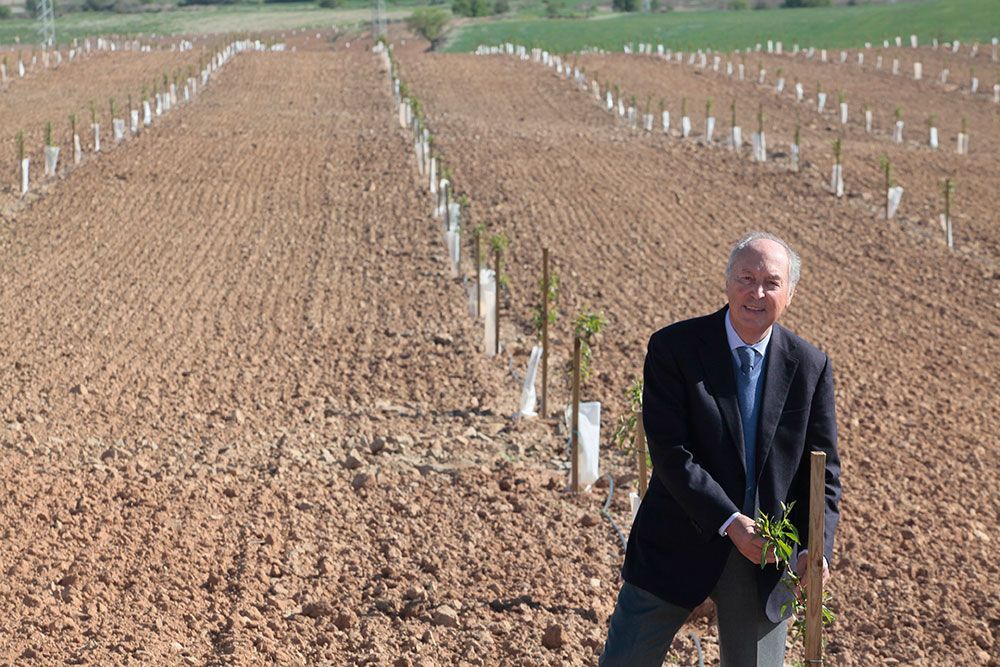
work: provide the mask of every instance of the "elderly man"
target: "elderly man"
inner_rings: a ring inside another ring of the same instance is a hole
[[[649,342],[644,371],[643,417],[654,474],[631,530],[623,571],[624,583],[614,610],[600,666],[660,666],[673,638],[694,607],[710,596],[716,604],[722,667],[783,666],[787,623],[780,617],[781,595],[788,596],[776,566],[759,567],[765,542],[755,533],[755,517],[761,512],[780,517],[782,503],[795,502],[792,518],[805,545],[808,535],[808,488],[810,451],[826,452],[825,535],[824,579],[828,576],[840,489],[832,368],[828,356],[776,323],[792,299],[800,272],[800,258],[786,243],[772,234],[753,232],[733,247],[726,270],[727,306],[713,314],[673,324],[653,334]],[[804,574],[806,562],[803,551],[796,560],[798,572]]]

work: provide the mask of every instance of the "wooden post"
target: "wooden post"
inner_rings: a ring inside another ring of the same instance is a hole
[[[543,348],[541,360],[542,383],[541,392],[541,415],[544,419],[547,414],[547,390],[548,368],[548,351],[549,343],[548,339],[549,285],[550,278],[549,267],[549,250],[544,247],[543,252],[542,325],[542,348]]]
[[[640,409],[636,416],[637,421],[636,425],[635,446],[636,455],[638,460],[639,478],[639,496],[643,499],[648,487],[648,474],[646,456],[647,450],[642,411]]]
[[[580,394],[580,368],[581,342],[579,337],[574,337],[574,343],[572,377],[571,455],[571,490],[575,493],[579,492],[579,416]]]
[[[810,475],[808,561],[806,589],[807,608],[806,612],[805,657],[807,664],[822,663],[822,644],[823,564],[825,521],[825,470],[826,454],[822,452],[811,452]]]
[[[495,316],[494,320],[495,328],[495,355],[499,355],[500,343],[499,339],[500,327],[500,320],[499,316],[500,306],[500,269],[501,251],[495,248]]]
[[[481,281],[480,277],[481,269],[480,242],[481,244],[480,234],[475,234],[475,262],[476,272],[475,276],[476,292],[476,306],[475,319],[478,319],[481,315]]]

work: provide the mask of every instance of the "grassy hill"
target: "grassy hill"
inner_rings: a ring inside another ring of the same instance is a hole
[[[796,40],[801,46],[818,45],[833,48],[861,47],[865,42],[880,43],[883,39],[916,34],[924,44],[935,38],[988,43],[994,37],[1000,37],[1000,2],[996,0],[931,0],[926,2],[869,5],[808,9],[773,9],[754,11],[726,11],[672,12],[607,16],[601,15],[587,19],[555,19],[483,20],[468,23],[455,30],[445,50],[455,52],[473,51],[479,44],[495,44],[507,41],[540,46],[556,52],[574,51],[587,47],[618,49],[625,43],[642,41],[665,45],[673,49],[708,48],[727,50],[746,47],[768,39],[781,40],[790,46]]]

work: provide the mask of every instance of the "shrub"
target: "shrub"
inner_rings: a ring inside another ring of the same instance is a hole
[[[748,0],[732,0],[729,5],[730,10],[745,10],[749,9],[749,4]]]
[[[498,15],[507,13],[510,9],[510,5],[509,0],[495,0],[493,9],[493,13]]]
[[[492,0],[454,0],[452,7],[452,12],[456,15],[472,17],[485,16],[493,13],[493,5]]]
[[[833,5],[832,0],[785,0],[781,7],[788,8],[800,8],[823,7],[829,7]]]
[[[613,0],[613,9],[616,11],[624,11],[629,12],[638,11],[641,7],[640,0]]]
[[[0,20],[10,19],[12,15],[12,11],[10,7],[6,5],[0,5]]]
[[[445,10],[429,8],[417,8],[407,20],[408,27],[422,36],[434,45],[440,41],[444,36],[449,19],[449,15]]]
[[[338,7],[343,4],[343,0],[318,0],[318,7],[326,9],[333,9]]]

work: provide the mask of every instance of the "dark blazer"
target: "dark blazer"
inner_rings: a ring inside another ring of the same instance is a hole
[[[719,535],[718,529],[742,505],[745,485],[744,445],[733,362],[724,324],[728,306],[714,314],[677,323],[655,332],[650,339],[644,369],[643,418],[653,469],[653,476],[630,532],[623,573],[624,580],[676,605],[694,609],[712,592],[733,546],[730,538]],[[757,507],[770,516],[781,516],[780,502],[797,501],[792,516],[805,549],[808,543],[809,451],[826,452],[825,555],[831,563],[840,492],[833,378],[829,357],[780,325],[774,324],[765,360],[764,383],[757,441]],[[758,594],[764,603],[780,578],[778,569],[770,565],[758,575]]]

